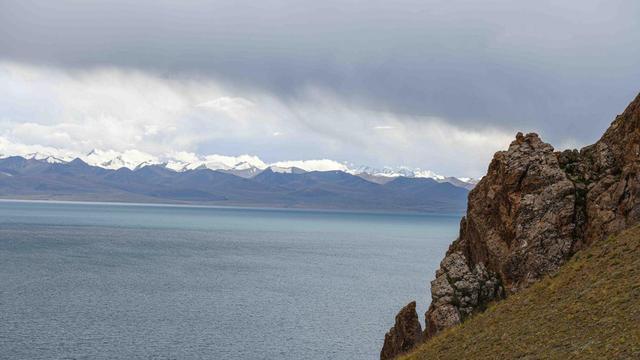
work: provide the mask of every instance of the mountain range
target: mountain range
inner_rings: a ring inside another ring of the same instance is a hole
[[[336,163],[329,160],[317,160],[313,163],[292,162],[265,164],[256,157],[244,156],[236,158],[215,155],[189,161],[177,159],[161,162],[146,158],[135,152],[124,153],[93,151],[82,158],[68,159],[40,153],[0,158],[0,198],[95,201],[208,204],[214,205],[336,209],[349,209],[397,211],[441,212],[458,213],[465,210],[468,190],[473,184],[456,178],[416,176],[416,172],[393,173],[389,168],[386,173],[356,172],[343,164],[341,169],[331,169]],[[315,167],[326,171],[311,170]]]
[[[202,156],[186,152],[176,152],[160,158],[137,150],[119,151],[94,149],[85,154],[74,154],[70,152],[56,149],[48,149],[48,151],[41,151],[28,153],[0,152],[0,158],[5,158],[11,156],[20,156],[28,159],[41,160],[51,163],[67,163],[77,158],[82,160],[87,164],[107,169],[117,170],[124,167],[133,170],[150,165],[159,165],[178,172],[199,169],[208,169],[228,173],[246,178],[251,178],[268,168],[275,172],[288,173],[292,172],[297,173],[317,171],[341,171],[364,178],[369,181],[382,184],[399,177],[420,178],[428,178],[441,182],[447,182],[459,187],[463,187],[470,190],[475,186],[477,180],[469,177],[461,178],[440,175],[432,171],[402,166],[381,168],[344,163],[328,159],[314,160],[282,161],[271,163],[266,163],[256,156],[251,155],[229,156],[215,154]]]

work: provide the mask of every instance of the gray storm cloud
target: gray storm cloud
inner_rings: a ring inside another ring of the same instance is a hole
[[[420,126],[422,119],[438,118],[442,123],[467,131],[483,131],[484,127],[505,132],[536,130],[554,144],[589,144],[640,89],[640,3],[634,0],[538,2],[401,0],[397,1],[159,1],[56,1],[0,0],[0,59],[13,64],[35,64],[73,72],[108,67],[144,71],[153,77],[217,83],[233,94],[261,93],[298,114],[313,112],[314,116],[298,116],[295,125],[340,143],[342,138],[357,138],[344,131],[356,131],[355,124],[340,130],[322,125],[308,100],[308,89],[318,89],[338,99],[341,106],[394,115],[394,130]],[[367,128],[384,127],[379,118],[351,120],[343,113],[341,119]],[[343,158],[361,156],[350,147]],[[194,127],[200,114],[189,114]],[[255,142],[247,147],[260,148]]]

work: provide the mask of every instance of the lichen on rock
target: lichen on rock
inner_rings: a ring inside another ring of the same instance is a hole
[[[469,267],[465,257],[459,252],[453,252],[444,258],[436,275],[436,279],[431,282],[432,305],[427,315],[425,332],[428,337],[446,328],[459,323],[472,314],[475,309],[483,307],[490,301],[503,295],[502,288],[495,274],[490,274],[483,264],[477,264],[473,269]]]

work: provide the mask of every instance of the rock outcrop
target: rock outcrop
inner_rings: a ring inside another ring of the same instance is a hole
[[[640,222],[640,94],[613,123],[598,142],[582,149],[557,152],[535,134],[518,134],[507,150],[496,153],[485,176],[469,194],[467,213],[461,222],[459,238],[452,243],[431,284],[432,302],[426,314],[425,337],[430,337],[447,328],[460,323],[475,312],[484,310],[487,304],[521,290],[544,276],[555,272],[577,251],[599,240]]]
[[[384,344],[380,356],[381,360],[390,360],[403,353],[407,352],[418,344],[423,341],[423,334],[418,315],[416,311],[416,302],[415,301],[406,305],[396,316],[394,325],[385,336]]]
[[[575,238],[574,233],[575,187],[561,168],[558,159],[550,145],[542,142],[536,134],[518,135],[507,151],[498,152],[491,163],[487,174],[469,195],[467,214],[461,221],[460,236],[450,247],[436,274],[436,279],[431,283],[432,303],[426,315],[427,335],[431,336],[445,328],[459,323],[477,310],[482,310],[488,302],[498,299],[532,283],[544,275],[557,270],[571,254]]]

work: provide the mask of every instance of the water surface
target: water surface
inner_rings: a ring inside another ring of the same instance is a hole
[[[0,358],[13,359],[375,359],[396,311],[411,299],[418,299],[421,315],[427,304],[428,282],[452,239],[456,236],[459,217],[453,216],[195,207],[1,201],[0,212]]]

